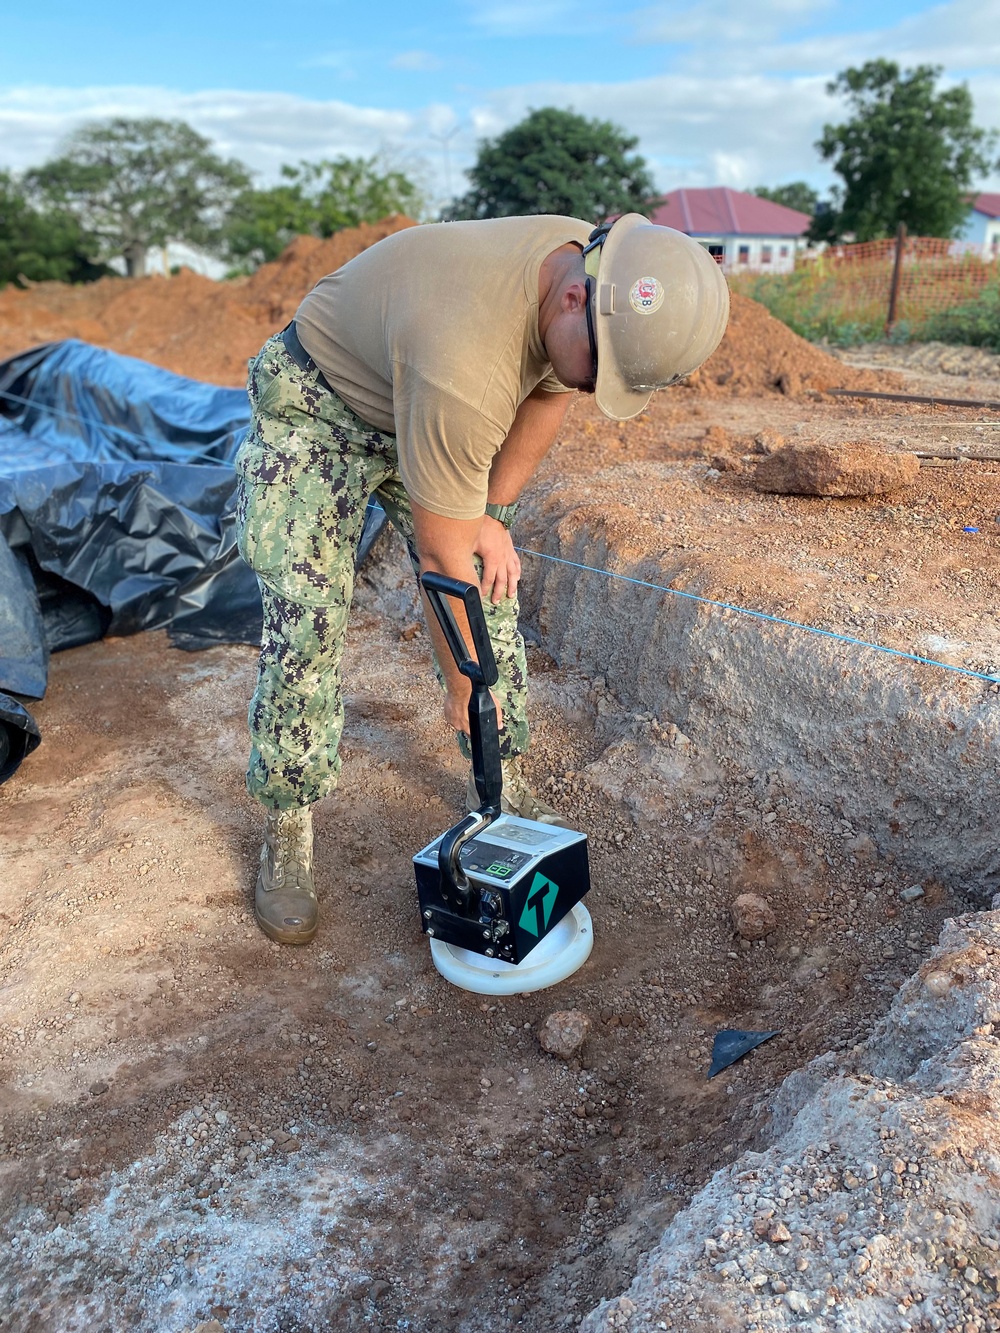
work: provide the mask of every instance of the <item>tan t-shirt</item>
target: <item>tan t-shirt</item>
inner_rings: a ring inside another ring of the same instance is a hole
[[[318,283],[297,309],[294,322],[302,344],[339,395],[367,424],[398,437],[399,469],[410,498],[435,514],[464,520],[483,515],[491,461],[508,434],[521,401],[537,386],[552,392],[568,391],[553,374],[538,332],[538,276],[545,257],[567,242],[587,243],[591,224],[568,217],[542,215],[491,220],[432,224],[409,228],[385,238]]]

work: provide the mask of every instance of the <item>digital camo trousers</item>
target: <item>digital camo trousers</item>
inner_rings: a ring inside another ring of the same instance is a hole
[[[410,504],[399,474],[395,437],[376,431],[353,413],[339,397],[319,383],[316,372],[299,369],[278,337],[273,337],[250,364],[248,387],[252,410],[251,429],[237,456],[237,533],[240,553],[257,575],[263,600],[263,630],[257,680],[248,715],[251,749],[247,778],[248,792],[271,811],[313,803],[336,787],[340,770],[339,747],[344,722],[340,672],[354,579],[354,563],[369,497],[374,493],[407,545],[414,568],[418,569]],[[500,674],[494,691],[504,711],[501,756],[508,758],[524,752],[528,743],[524,643],[517,629],[518,602],[510,598],[483,606]],[[461,736],[459,745],[468,758],[467,740]]]

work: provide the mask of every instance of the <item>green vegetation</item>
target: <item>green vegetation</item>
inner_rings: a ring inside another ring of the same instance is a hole
[[[30,281],[54,280],[64,282],[80,282],[96,279],[109,271],[102,265],[93,263],[88,257],[94,250],[93,238],[86,236],[74,216],[62,210],[40,211],[32,206],[19,183],[10,173],[0,171],[0,286],[23,279]]]
[[[929,316],[922,326],[920,333],[921,340],[932,340],[981,347],[1000,353],[1000,277],[997,282],[985,289],[976,300],[965,302]]]
[[[24,176],[25,191],[47,208],[72,215],[84,233],[96,241],[98,259],[124,257],[129,276],[143,276],[148,248],[183,241],[212,253],[221,247],[224,216],[238,193],[250,184],[248,169],[236,161],[225,161],[210,151],[210,143],[182,121],[116,118],[83,126],[67,139],[61,155]]]
[[[836,279],[831,273],[818,278],[815,270],[804,265],[789,274],[770,274],[748,275],[732,282],[735,289],[762,304],[775,316],[801,336],[813,341],[824,341],[837,345],[850,345],[883,337],[886,310],[873,312],[866,317],[845,314],[838,298]]]
[[[866,303],[855,303],[834,269],[824,268],[820,261],[798,267],[792,274],[746,275],[731,284],[742,294],[762,303],[772,314],[805,338],[844,347],[884,338],[888,296],[888,280],[883,295]],[[914,314],[900,321],[891,333],[891,341],[899,342],[936,340],[950,343],[980,346],[1000,352],[1000,272],[976,295],[946,308]]]
[[[143,276],[148,249],[178,241],[226,258],[243,274],[276,257],[296,235],[330,236],[336,231],[399,212],[420,216],[425,206],[420,186],[382,157],[333,159],[282,167],[282,184],[266,189],[253,188],[250,171],[240,162],[215,155],[209,142],[182,121],[118,118],[86,125],[67,139],[57,157],[19,176],[0,170],[0,286],[25,280],[89,281],[111,272],[105,261],[121,256],[129,276]]]
[[[344,228],[374,222],[395,212],[419,217],[426,205],[420,188],[407,175],[377,155],[370,158],[340,158],[282,167],[281,173],[286,183],[265,190],[246,188],[235,199],[224,226],[224,251],[237,272],[245,272],[276,258],[295,235],[327,237]]]
[[[752,191],[754,195],[812,216],[816,211],[819,200],[819,194],[805,182],[797,181],[775,187],[758,186]]]
[[[572,112],[549,107],[531,111],[526,118],[493,140],[481,141],[476,162],[468,173],[472,188],[446,211],[449,219],[472,219],[548,213],[567,215],[599,223],[611,215],[631,211],[647,213],[655,202],[655,184],[643,158],[632,153],[639,140],[609,121],[588,120]]]
[[[860,241],[890,237],[903,222],[912,236],[955,237],[967,216],[966,198],[976,177],[990,173],[997,136],[974,126],[972,97],[964,84],[938,92],[935,88],[942,68],[924,65],[902,73],[893,61],[879,59],[841,72],[826,91],[846,97],[853,114],[844,124],[826,126],[816,147],[845,183],[833,191],[833,202],[816,214],[812,239],[833,240],[848,237]]]

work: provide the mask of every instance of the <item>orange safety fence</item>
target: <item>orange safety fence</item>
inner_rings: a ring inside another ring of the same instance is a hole
[[[906,237],[903,243],[894,321],[917,327],[931,314],[975,299],[990,285],[1000,281],[1000,262],[983,259],[981,246],[940,238]],[[860,323],[874,323],[887,320],[897,246],[896,238],[832,246],[815,257],[802,259],[795,272],[797,291],[809,296],[831,316]]]

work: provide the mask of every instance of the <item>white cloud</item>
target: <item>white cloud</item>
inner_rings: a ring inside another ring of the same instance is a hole
[[[512,37],[537,35],[570,31],[580,18],[580,8],[576,0],[472,0],[470,17],[472,24],[495,36]]]
[[[114,116],[152,116],[183,119],[208,138],[221,155],[238,157],[267,178],[276,177],[281,163],[336,154],[370,155],[387,145],[418,140],[425,115],[353,105],[343,101],[313,101],[290,94],[218,90],[184,94],[165,88],[126,87],[73,90],[36,87],[0,91],[0,166],[18,169],[37,164],[55,151],[61,138],[84,122]]]
[[[833,0],[705,0],[695,6],[678,3],[659,3],[630,15],[636,41],[642,44],[689,42],[705,42],[711,51],[732,43],[748,46],[759,52],[759,43],[815,19],[831,8]]]
[[[421,50],[414,50],[401,53],[390,61],[390,67],[407,71],[422,72],[433,72],[443,68],[443,61],[432,54]]]

